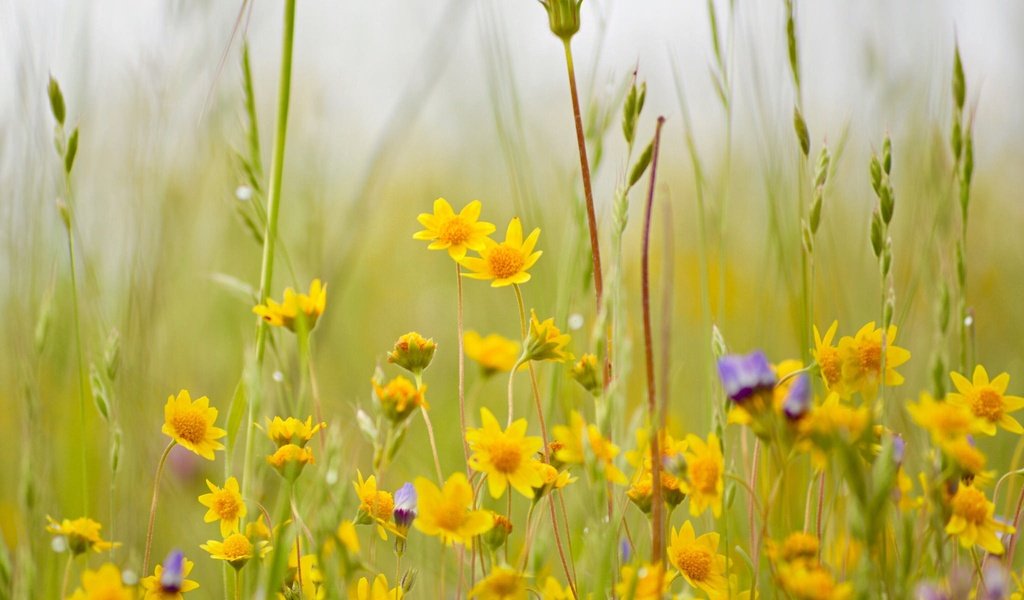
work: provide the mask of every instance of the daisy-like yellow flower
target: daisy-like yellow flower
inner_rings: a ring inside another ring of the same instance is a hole
[[[1003,373],[990,380],[987,372],[983,366],[979,365],[974,369],[973,380],[969,380],[958,372],[951,372],[951,378],[958,392],[949,394],[948,401],[965,406],[981,421],[981,431],[988,435],[995,435],[998,426],[1012,433],[1020,434],[1024,432],[1024,427],[1010,414],[1024,407],[1024,398],[1005,394],[1010,379],[1008,373]]]
[[[448,478],[442,489],[423,477],[417,478],[414,483],[418,499],[417,516],[414,522],[415,527],[427,535],[438,536],[446,546],[456,542],[470,547],[474,537],[487,531],[493,527],[494,521],[493,516],[486,510],[471,510],[473,502],[473,491],[463,473],[455,473]]]
[[[1015,529],[1011,526],[1000,523],[994,519],[994,504],[988,500],[984,493],[973,486],[960,484],[950,503],[952,514],[946,528],[946,533],[956,536],[963,548],[971,548],[976,544],[992,554],[1001,555],[1004,550],[1003,545],[998,536],[998,532],[1014,533]]]
[[[225,561],[237,570],[242,568],[252,558],[258,554],[262,559],[270,550],[269,545],[263,542],[255,544],[245,535],[241,533],[232,533],[221,541],[215,540],[208,540],[206,544],[201,544],[200,548],[208,552],[213,559]]]
[[[571,361],[575,357],[564,349],[570,341],[571,337],[567,334],[563,334],[555,324],[552,317],[542,321],[538,319],[535,312],[531,308],[531,318],[525,354],[526,360],[540,361],[549,360],[559,362]]]
[[[851,597],[853,590],[851,585],[847,583],[838,584],[831,573],[825,568],[819,564],[811,564],[799,561],[793,563],[781,565],[778,571],[779,586],[794,600],[845,600]]]
[[[691,522],[687,520],[679,531],[672,529],[670,546],[667,551],[669,560],[691,586],[701,589],[711,596],[727,593],[728,582],[725,576],[726,564],[726,556],[717,553],[719,542],[719,533],[711,532],[697,537]]]
[[[838,349],[833,344],[839,322],[834,320],[822,338],[819,331],[815,325],[813,329],[815,343],[815,347],[812,354],[820,370],[821,376],[827,390],[835,392],[845,397],[849,395],[843,384],[842,371],[842,361]]]
[[[541,476],[543,482],[542,486],[533,488],[535,501],[541,498],[550,491],[554,489],[562,489],[579,479],[574,476],[568,471],[560,471],[550,464],[542,462],[537,462],[536,467]]]
[[[982,431],[985,426],[968,408],[962,404],[946,401],[936,401],[928,392],[922,392],[917,403],[908,403],[905,408],[915,422],[931,434],[933,442],[940,444]]]
[[[358,521],[364,523],[375,522],[378,526],[378,533],[383,541],[387,539],[386,528],[391,521],[395,506],[394,498],[391,493],[383,490],[378,490],[375,476],[371,475],[368,479],[364,479],[361,471],[357,470],[357,481],[353,483],[358,497],[360,501]]]
[[[541,590],[541,596],[542,600],[573,600],[572,590],[569,586],[563,587],[556,578],[549,576],[545,579],[544,587]]]
[[[349,596],[351,600],[401,600],[405,594],[400,586],[390,589],[386,576],[383,574],[378,574],[374,579],[372,583],[365,577],[360,578],[357,584],[350,592]]]
[[[520,357],[520,343],[495,333],[482,336],[478,332],[470,330],[464,334],[464,351],[466,356],[480,365],[485,376],[489,376],[499,372],[507,372],[512,370]]]
[[[275,416],[273,420],[266,418],[266,432],[269,438],[279,447],[289,444],[293,444],[301,447],[305,446],[315,434],[326,427],[326,423],[321,422],[314,425],[311,416],[304,421],[291,417],[285,419]]]
[[[858,391],[866,397],[873,398],[880,383],[889,386],[898,386],[904,382],[904,377],[895,370],[910,359],[910,352],[904,348],[895,345],[897,330],[896,325],[890,325],[885,337],[885,353],[884,358],[885,368],[884,379],[881,372],[883,359],[883,347],[882,330],[875,327],[875,322],[869,322],[860,329],[854,337],[843,337],[839,343],[838,350],[842,363],[842,376],[845,387],[852,391]]]
[[[183,600],[183,595],[200,587],[198,583],[187,578],[194,566],[193,562],[185,558],[180,551],[173,551],[162,566],[158,564],[155,568],[154,574],[143,578],[140,583],[144,591],[144,600]]]
[[[620,597],[638,600],[662,600],[669,592],[672,583],[678,575],[674,572],[668,573],[661,562],[653,565],[647,564],[643,565],[638,568],[628,565],[622,566],[619,581],[616,585],[616,592]]]
[[[204,395],[193,402],[188,391],[183,389],[177,396],[170,396],[165,406],[165,421],[161,431],[179,445],[208,460],[214,460],[214,451],[224,449],[224,445],[216,440],[225,436],[227,431],[214,426],[218,413],[217,409],[209,406],[209,399]]]
[[[724,480],[724,460],[718,438],[715,433],[710,433],[707,442],[692,434],[686,437],[687,449],[684,455],[687,464],[686,477],[682,491],[689,495],[691,516],[699,516],[710,507],[716,519],[721,515]]]
[[[524,241],[522,226],[519,218],[513,218],[508,225],[505,241],[500,244],[489,238],[483,240],[484,247],[479,252],[481,257],[463,257],[456,260],[469,271],[464,276],[475,279],[490,280],[492,288],[524,283],[530,280],[531,276],[528,270],[534,265],[541,255],[541,251],[533,252],[541,230],[536,227]]]
[[[527,589],[525,577],[517,571],[505,566],[500,566],[493,569],[489,575],[478,583],[469,593],[469,598],[478,598],[482,600],[526,600],[529,596]]]
[[[803,532],[792,532],[779,545],[773,541],[768,540],[768,552],[771,559],[778,563],[804,562],[810,564],[817,563],[820,546],[818,538],[811,534]]]
[[[106,563],[97,570],[86,570],[81,577],[81,586],[70,596],[68,600],[133,600],[135,596],[133,590],[123,584],[121,572],[113,563]]]
[[[256,520],[251,522],[246,525],[244,531],[245,535],[251,540],[258,540],[270,541],[272,536],[271,532],[265,521],[264,515],[261,512]]]
[[[267,457],[267,462],[276,469],[281,476],[287,479],[293,480],[298,477],[305,465],[315,463],[314,454],[309,449],[293,444],[287,444],[279,448],[271,455]]]
[[[421,213],[417,219],[425,229],[414,234],[413,239],[431,241],[428,250],[447,250],[451,258],[457,261],[465,257],[467,250],[482,251],[485,247],[485,242],[489,240],[488,236],[497,228],[491,223],[479,221],[482,206],[479,200],[472,201],[456,214],[450,204],[443,198],[434,200],[433,213]]]
[[[394,423],[400,423],[410,416],[414,410],[421,406],[429,410],[429,405],[425,398],[426,386],[422,385],[418,388],[408,379],[400,375],[382,385],[374,378],[372,384],[385,416]]]
[[[220,534],[225,537],[231,533],[238,531],[240,520],[246,516],[246,507],[241,496],[238,482],[235,477],[229,477],[222,489],[207,479],[206,483],[211,492],[198,497],[199,502],[209,508],[204,517],[204,522],[209,523],[220,520]]]
[[[64,519],[59,522],[47,515],[48,522],[46,529],[49,533],[64,537],[72,554],[77,555],[91,550],[101,552],[119,546],[119,543],[103,540],[100,533],[102,526],[99,522],[84,517],[72,520]]]
[[[591,424],[587,426],[587,436],[589,445],[597,460],[604,467],[604,476],[610,482],[622,485],[626,483],[627,479],[625,475],[615,464],[614,460],[620,451],[619,447],[604,437],[596,425]]]
[[[326,306],[327,286],[319,279],[315,279],[311,282],[308,294],[297,292],[291,287],[285,288],[283,300],[281,304],[270,298],[266,299],[265,303],[253,307],[252,311],[259,316],[271,326],[284,327],[294,332],[296,328],[296,321],[300,314],[304,317],[306,331],[311,331],[324,311]]]
[[[486,408],[481,408],[482,427],[468,430],[466,434],[466,439],[473,453],[469,459],[470,468],[486,474],[489,491],[493,498],[500,498],[509,485],[528,498],[534,498],[533,488],[543,486],[543,480],[537,468],[538,461],[533,457],[543,446],[542,438],[535,436],[526,436],[527,424],[526,419],[517,419],[503,432],[493,414]]]

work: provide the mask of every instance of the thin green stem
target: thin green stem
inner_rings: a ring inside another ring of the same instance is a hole
[[[421,405],[420,407],[421,411],[427,431],[439,485],[444,485],[444,480],[443,473],[440,465],[439,456],[434,431],[429,414],[425,407]],[[422,374],[418,372],[414,374],[417,389],[422,388]]]
[[[465,388],[465,362],[463,316],[463,292],[461,266],[456,262],[457,298],[457,339],[458,361],[458,391],[460,418],[460,433],[466,466],[467,478],[470,474],[469,459],[469,447],[466,438],[467,427],[466,423]]]
[[[75,554],[69,549],[68,551],[69,555],[66,563],[61,590],[61,598],[67,598],[67,590],[70,580]]]
[[[285,0],[283,36],[278,101],[278,108],[270,180],[270,188],[267,200],[268,214],[263,247],[259,296],[261,303],[268,297],[272,281],[280,205],[290,93],[296,0]],[[254,440],[253,425],[258,417],[260,401],[257,395],[250,399],[246,432],[246,442],[243,469],[242,494],[248,496],[252,483]],[[256,350],[257,370],[262,367],[269,332],[267,323],[259,318],[256,340]]]
[[[159,460],[156,471],[154,480],[152,498],[146,537],[146,541],[143,564],[142,573],[145,574],[149,573],[149,568],[152,545],[153,533],[159,493],[159,487],[163,470],[167,459],[172,448],[176,445],[176,441],[171,440],[163,452]]]
[[[76,354],[79,385],[79,434],[81,446],[80,451],[82,482],[82,492],[83,514],[89,514],[89,467],[87,447],[86,402],[86,390],[88,383],[82,347],[80,314],[77,278],[76,258],[73,228],[73,214],[74,210],[69,200],[68,207],[68,219],[66,229],[70,269],[73,318],[75,332]],[[66,192],[70,195],[70,182],[65,179]]]
[[[234,586],[234,596],[235,600],[241,600],[242,596],[241,595],[242,586],[241,575],[241,569],[235,569]]]

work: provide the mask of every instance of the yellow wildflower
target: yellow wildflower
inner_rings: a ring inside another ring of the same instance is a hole
[[[1024,407],[1024,398],[1005,394],[1010,379],[1008,374],[1003,373],[990,381],[984,366],[978,365],[975,369],[972,382],[956,371],[950,374],[958,393],[949,393],[948,401],[968,407],[981,422],[981,431],[989,435],[995,435],[997,425],[1009,432],[1019,434],[1024,433],[1024,427],[1010,414]]]
[[[458,543],[468,546],[472,544],[473,538],[489,530],[494,522],[492,515],[486,510],[471,510],[473,502],[473,491],[463,473],[455,473],[448,478],[442,489],[423,477],[417,478],[414,483],[418,500],[417,517],[413,524],[424,534],[438,537],[447,545]]]
[[[324,580],[323,574],[319,567],[317,554],[308,552],[301,554],[301,558],[297,559],[298,554],[294,545],[288,556],[288,576],[285,581],[290,583],[290,589],[295,590],[301,589],[301,597],[307,600],[324,600],[327,596],[326,587],[322,585]],[[278,594],[278,598],[282,600],[286,597],[282,594]]]
[[[491,281],[492,288],[524,283],[530,280],[531,276],[528,270],[534,265],[541,255],[541,251],[533,252],[540,233],[540,228],[534,229],[524,241],[522,227],[519,218],[513,218],[508,225],[505,241],[500,244],[489,238],[483,240],[484,247],[479,252],[481,257],[463,257],[455,260],[470,271],[462,275],[472,278]]]
[[[468,430],[465,437],[473,453],[469,460],[470,468],[486,474],[489,491],[493,498],[499,498],[509,486],[530,499],[534,496],[533,488],[543,486],[543,480],[537,468],[537,460],[533,457],[543,446],[541,438],[536,436],[526,436],[527,423],[526,419],[517,419],[503,432],[493,414],[486,408],[481,408],[482,427]]]
[[[852,391],[858,391],[866,397],[873,398],[880,383],[889,386],[901,385],[905,379],[895,369],[910,360],[910,352],[903,348],[895,345],[897,330],[896,325],[890,325],[885,337],[884,360],[885,368],[884,379],[881,371],[883,360],[883,347],[882,330],[876,328],[874,322],[870,322],[861,328],[854,337],[845,337],[841,339],[838,348],[839,355],[842,360],[842,377],[846,388]]]
[[[291,417],[285,419],[275,416],[273,420],[266,419],[266,432],[269,438],[279,447],[289,444],[293,444],[303,447],[309,442],[314,434],[326,427],[326,423],[321,422],[314,425],[311,416],[304,421]]]
[[[321,279],[315,279],[311,282],[308,294],[298,293],[291,287],[285,288],[283,302],[279,304],[271,298],[267,298],[264,304],[256,305],[252,310],[271,326],[284,327],[292,331],[296,330],[296,318],[301,314],[304,318],[306,330],[311,331],[324,311],[326,303],[326,284],[322,284]]]
[[[569,586],[563,587],[556,578],[549,576],[545,580],[544,586],[541,590],[541,600],[573,600],[572,590]]]
[[[90,550],[101,552],[121,545],[121,544],[103,540],[100,533],[102,526],[99,522],[84,517],[72,520],[64,519],[59,522],[47,515],[48,524],[45,529],[52,534],[64,537],[72,554],[77,555]]]
[[[177,396],[170,396],[165,406],[165,421],[161,431],[178,444],[198,455],[209,460],[214,460],[214,451],[224,449],[224,445],[216,440],[225,436],[227,431],[214,426],[218,413],[217,409],[209,406],[209,399],[204,395],[193,402],[188,391],[183,389]]]
[[[365,577],[360,578],[356,587],[351,591],[349,596],[351,600],[401,600],[404,595],[402,588],[398,586],[389,590],[389,585],[385,574],[378,574],[374,579],[372,583]]]
[[[810,564],[800,561],[793,563],[781,565],[778,572],[780,586],[794,600],[844,600],[851,597],[853,590],[849,583],[837,584],[829,571],[819,564]]]
[[[687,466],[685,483],[682,490],[689,495],[691,516],[699,516],[710,507],[716,519],[721,515],[724,480],[724,460],[718,438],[714,433],[709,433],[707,443],[693,434],[686,436],[687,448],[685,456]]]
[[[337,529],[336,536],[343,545],[350,555],[355,556],[360,553],[360,545],[358,536],[354,524],[350,521],[345,520],[341,523]]]
[[[815,361],[819,367],[822,378],[827,390],[838,393],[846,398],[849,394],[843,383],[842,370],[842,361],[837,348],[832,344],[837,331],[838,321],[833,321],[823,338],[815,325],[813,329],[815,341],[815,348],[813,354]]]
[[[86,570],[81,577],[82,585],[70,596],[68,600],[132,600],[135,596],[133,590],[123,584],[120,570],[113,563],[106,563],[97,570]]]
[[[572,378],[591,394],[599,394],[602,390],[602,382],[601,369],[598,364],[598,360],[596,354],[586,353],[581,356],[580,360],[573,365],[570,372]]]
[[[386,527],[391,521],[395,505],[393,495],[389,492],[377,489],[376,477],[372,475],[364,480],[361,471],[357,470],[357,482],[353,482],[358,497],[360,501],[359,510],[360,514],[359,519],[362,523],[376,522],[378,526],[378,533],[382,540],[387,540]]]
[[[208,540],[206,544],[201,544],[200,548],[208,552],[213,559],[225,561],[237,570],[242,568],[252,558],[258,553],[261,558],[270,550],[269,546],[261,542],[255,546],[246,535],[239,533],[234,533],[221,540]]]
[[[241,496],[238,482],[235,477],[229,477],[222,489],[208,480],[206,482],[211,492],[198,497],[200,503],[209,509],[204,517],[204,522],[209,523],[220,520],[220,530],[222,536],[227,536],[232,532],[238,531],[240,520],[246,516],[246,507]]]
[[[937,444],[960,438],[967,435],[980,432],[985,426],[965,405],[947,401],[936,401],[928,392],[922,392],[917,403],[907,403],[906,409],[916,423],[930,433],[933,441]]]
[[[624,598],[633,598],[633,600],[661,600],[668,594],[672,583],[677,578],[677,573],[666,573],[663,564],[660,562],[654,565],[646,564],[638,568],[628,565],[621,566],[620,579],[615,588],[616,594]]]
[[[994,504],[988,500],[984,493],[973,486],[960,484],[950,503],[952,514],[946,528],[946,533],[957,536],[962,547],[971,548],[976,544],[992,554],[1001,555],[1004,550],[1003,545],[998,536],[998,532],[1014,533],[1015,529],[1011,526],[1000,523],[993,518]]]
[[[493,569],[489,575],[478,583],[469,593],[469,598],[478,598],[482,600],[525,600],[529,598],[524,575],[508,567],[500,566]]]
[[[607,439],[603,437],[596,425],[591,424],[587,426],[587,434],[590,447],[598,461],[604,468],[604,475],[607,480],[613,483],[620,484],[625,484],[627,481],[625,474],[616,466],[614,460],[620,451],[619,447]]]
[[[570,420],[569,425],[557,425],[552,428],[552,434],[555,441],[558,445],[554,453],[554,460],[564,464],[584,464],[584,433],[586,425],[582,415],[577,411],[573,410],[570,414]]]
[[[520,357],[520,343],[495,333],[483,337],[475,331],[470,330],[464,334],[464,351],[466,356],[480,365],[485,375],[489,376],[497,372],[507,372],[512,370]]]
[[[384,413],[392,422],[398,423],[404,420],[417,408],[421,406],[429,410],[429,405],[425,398],[426,386],[422,385],[417,388],[410,380],[403,376],[399,375],[382,386],[376,379],[372,380],[374,391],[380,403]]]
[[[725,576],[726,564],[726,556],[717,553],[719,542],[719,533],[713,532],[697,537],[691,522],[688,519],[678,531],[673,528],[668,553],[669,560],[675,566],[690,585],[700,589],[713,596],[728,592],[728,582]]]
[[[194,566],[193,562],[185,558],[180,551],[173,551],[163,565],[158,564],[155,568],[154,574],[143,578],[140,583],[144,591],[144,600],[183,600],[183,595],[200,587],[198,583],[187,578]]]
[[[313,464],[315,461],[313,453],[309,449],[293,444],[288,444],[279,448],[271,455],[267,457],[267,462],[273,466],[278,472],[283,477],[290,480],[296,479],[306,464]]]
[[[433,213],[422,213],[416,218],[425,229],[414,234],[413,239],[431,241],[428,250],[447,250],[451,258],[457,261],[463,258],[468,250],[481,251],[485,248],[485,240],[489,240],[488,236],[496,230],[492,223],[478,221],[482,207],[481,202],[477,200],[472,201],[456,214],[450,204],[443,198],[434,200]]]
[[[531,310],[531,319],[525,354],[527,360],[541,361],[548,360],[559,362],[571,361],[574,355],[565,351],[565,347],[572,338],[567,334],[563,334],[555,324],[553,318],[548,318],[542,322],[537,317],[535,311]]]
[[[388,362],[399,366],[414,374],[420,373],[428,367],[432,360],[437,348],[436,343],[431,339],[424,338],[417,332],[413,331],[399,337],[394,345],[393,350],[388,352],[387,357]]]

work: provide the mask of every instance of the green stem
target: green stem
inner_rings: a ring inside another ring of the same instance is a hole
[[[149,573],[149,568],[156,511],[158,502],[159,486],[163,470],[171,449],[177,444],[173,439],[167,446],[161,456],[158,463],[155,476],[151,505],[146,537],[146,542],[142,572],[144,576]]]
[[[444,479],[442,470],[440,464],[436,441],[433,427],[428,412],[425,407],[421,405],[420,407],[427,431],[433,459],[438,480],[440,485],[444,485]],[[418,372],[414,374],[417,389],[422,388],[422,374]]]
[[[263,248],[259,297],[261,302],[267,299],[272,281],[274,262],[274,250],[277,237],[287,126],[290,92],[296,0],[285,0],[285,4],[277,119],[272,160],[269,195],[267,200],[268,214]],[[246,435],[246,442],[243,466],[242,495],[247,496],[250,490],[253,466],[254,443],[253,424],[258,416],[259,404],[258,395],[250,399]],[[256,357],[258,370],[262,367],[268,333],[268,325],[259,318],[256,341]]]
[[[64,570],[63,581],[61,591],[61,598],[67,598],[67,590],[73,565],[75,554],[70,549],[68,550],[69,556]]]
[[[466,419],[465,384],[465,362],[463,316],[463,296],[461,268],[456,262],[457,296],[457,338],[458,360],[458,392],[460,416],[460,435],[464,452],[467,477],[470,473],[469,460],[469,447],[465,437],[467,432]]]
[[[77,272],[73,228],[73,209],[69,198],[68,207],[68,219],[66,228],[72,290],[73,320],[74,324],[79,386],[79,397],[80,455],[82,479],[82,492],[83,514],[89,514],[89,466],[87,448],[87,432],[85,407],[86,403],[86,390],[88,383],[84,362],[84,357],[82,349],[79,300],[77,289]],[[69,182],[65,178],[65,188],[69,196],[71,191]]]

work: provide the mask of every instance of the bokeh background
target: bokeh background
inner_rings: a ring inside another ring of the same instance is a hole
[[[0,526],[10,547],[44,535],[22,512],[27,490],[42,514],[75,516],[79,435],[88,438],[96,514],[133,555],[141,546],[153,466],[165,441],[159,431],[164,401],[181,387],[206,396],[225,413],[255,331],[246,288],[259,280],[260,247],[239,219],[238,187],[246,184],[235,152],[246,145],[239,54],[243,36],[250,45],[265,164],[269,163],[280,44],[280,4],[259,1],[239,20],[238,2],[0,1],[0,308],[0,457]],[[274,291],[321,277],[329,283],[328,309],[314,335],[314,349],[327,416],[338,428],[347,465],[368,465],[370,449],[354,428],[355,408],[370,403],[369,378],[396,337],[412,328],[436,339],[441,349],[427,377],[446,462],[454,469],[461,459],[456,423],[454,285],[450,261],[411,239],[416,216],[442,195],[458,206],[478,197],[498,229],[513,215],[541,229],[542,258],[525,290],[528,304],[573,330],[575,353],[588,351],[593,312],[576,152],[562,52],[538,3],[525,0],[405,0],[389,2],[300,2],[280,235],[293,269],[278,268]],[[873,205],[867,165],[887,131],[893,139],[896,212],[893,228],[899,342],[914,354],[898,397],[912,398],[929,383],[928,360],[936,346],[956,350],[955,340],[936,340],[935,306],[943,280],[953,287],[953,244],[959,229],[950,171],[951,76],[954,42],[962,49],[975,142],[975,168],[968,249],[968,285],[977,360],[1022,382],[1024,227],[1024,5],[1017,2],[808,2],[797,5],[805,110],[814,154],[827,140],[834,161],[816,254],[815,322],[822,328],[837,318],[845,335],[878,316],[880,288],[867,234]],[[585,111],[611,120],[590,137],[599,215],[607,232],[612,194],[627,169],[618,119],[622,94],[634,68],[649,87],[639,137],[646,144],[657,115],[666,115],[657,200],[672,211],[657,214],[654,273],[665,268],[663,220],[671,220],[671,420],[678,431],[706,432],[710,413],[709,323],[702,315],[700,265],[706,255],[712,285],[708,310],[732,350],[764,348],[775,358],[798,357],[798,151],[792,129],[793,87],[787,71],[784,3],[772,0],[716,2],[734,98],[730,128],[709,76],[713,62],[706,2],[588,0],[574,46]],[[112,393],[123,435],[123,461],[116,482],[108,479],[109,427],[91,410],[87,431],[80,431],[66,240],[55,202],[64,194],[45,89],[48,73],[59,79],[81,140],[73,177],[85,361],[99,362],[112,329],[119,331],[121,363]],[[221,477],[220,465],[200,464],[183,452],[169,475],[162,513],[157,532],[193,549],[212,534],[196,501],[204,476]],[[513,294],[466,282],[466,328],[514,336],[518,327]],[[627,310],[625,357],[640,348],[638,226],[646,177],[634,192],[624,255]],[[685,100],[706,174],[709,236],[703,247],[681,99]],[[555,421],[584,398],[553,366],[542,371]],[[267,379],[272,395],[284,396],[299,374],[293,352],[283,344],[270,363],[282,381]],[[407,450],[389,484],[432,469],[427,452]],[[501,406],[504,386],[493,380],[479,389],[483,405]],[[636,368],[625,372],[629,402],[641,401]],[[43,317],[50,324],[46,342],[36,351],[36,332]],[[425,449],[423,430],[414,427],[410,448]],[[215,567],[202,559],[196,573],[216,579]]]

